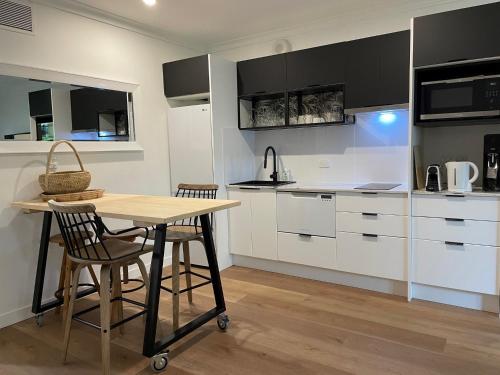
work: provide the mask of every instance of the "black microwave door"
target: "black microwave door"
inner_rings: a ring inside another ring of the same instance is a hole
[[[446,120],[451,118],[462,117],[463,114],[474,111],[474,103],[476,102],[474,86],[473,82],[455,82],[453,83],[422,83],[420,102],[420,120]]]

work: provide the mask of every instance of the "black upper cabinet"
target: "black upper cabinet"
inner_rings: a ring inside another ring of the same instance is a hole
[[[331,85],[345,82],[345,67],[344,58],[346,43],[335,44],[297,51],[286,54],[286,85],[288,90],[294,90],[317,86]]]
[[[72,119],[72,130],[97,130],[99,126],[99,113],[108,112],[118,112],[125,111],[127,114],[127,93],[121,91],[105,90],[94,88],[84,88],[70,91]]]
[[[204,55],[196,57],[175,61],[163,64],[164,91],[166,98],[205,93],[210,92],[209,74],[208,55]]]
[[[414,66],[418,67],[471,59],[477,59],[500,56],[500,44],[497,40],[500,35],[500,3],[493,3],[459,10],[414,18]]]
[[[349,109],[365,107],[408,103],[409,99],[410,31],[404,31],[351,41],[346,43],[345,71],[346,77],[345,100],[345,108]]]
[[[30,115],[31,117],[40,116],[45,116],[52,115],[51,89],[44,89],[46,90],[35,91],[29,93],[29,99]]]
[[[410,30],[388,34],[381,36],[378,43],[380,60],[380,84],[381,90],[379,93],[382,104],[379,105],[392,104],[400,104],[409,102],[409,87],[410,65],[410,41],[411,39]]]
[[[265,94],[281,92],[285,91],[286,83],[286,75],[285,54],[280,54],[271,56],[249,60],[241,61],[237,63],[238,79],[238,96]]]

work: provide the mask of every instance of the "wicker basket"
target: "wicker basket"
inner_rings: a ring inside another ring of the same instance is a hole
[[[77,151],[71,143],[63,140],[54,143],[50,150],[47,160],[46,173],[39,176],[39,183],[45,194],[61,194],[82,192],[87,189],[90,184],[91,176],[89,172],[84,170],[83,164]],[[80,171],[69,171],[49,173],[49,166],[52,160],[53,153],[56,147],[65,142],[73,151],[77,159],[81,169]]]

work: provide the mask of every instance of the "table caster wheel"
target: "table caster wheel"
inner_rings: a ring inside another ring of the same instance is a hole
[[[217,324],[220,330],[221,329],[222,331],[226,331],[230,324],[230,320],[228,316],[225,314],[220,314],[217,318]]]
[[[161,353],[156,355],[151,358],[151,362],[150,364],[153,371],[158,373],[163,371],[168,365],[168,361],[169,361],[168,357],[168,353]]]
[[[44,316],[42,312],[41,314],[37,314],[35,318],[37,326],[40,327],[42,327],[44,323]]]

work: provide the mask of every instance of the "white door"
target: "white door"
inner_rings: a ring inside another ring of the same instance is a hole
[[[168,110],[168,128],[170,163],[171,191],[176,192],[178,183],[213,183],[214,179],[213,174],[212,126],[211,128],[210,107],[209,103],[201,105],[197,105],[173,108]]]
[[[260,258],[278,260],[277,245],[277,231],[276,208],[276,192],[272,189],[262,189],[260,190],[255,190],[252,195],[251,208],[252,213],[251,217],[252,221],[251,229],[252,235],[252,256]]]
[[[230,209],[228,213],[229,217],[229,247],[232,254],[252,256],[252,229],[251,227],[252,221],[251,202],[253,193],[252,190],[247,190],[240,189],[236,190],[228,190],[228,199],[241,201],[241,205]]]

